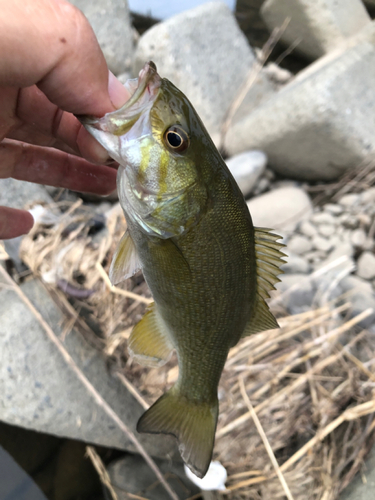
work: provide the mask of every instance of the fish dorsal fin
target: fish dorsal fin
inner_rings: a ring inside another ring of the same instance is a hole
[[[164,323],[157,310],[155,303],[151,303],[142,319],[132,330],[128,343],[128,350],[132,357],[139,363],[144,365],[157,367],[165,364],[170,358],[174,347],[169,337],[167,328]]]
[[[277,242],[281,237],[271,232],[271,229],[261,228],[255,228],[255,250],[257,273],[257,294],[252,316],[245,328],[242,337],[247,336],[251,334],[270,329],[278,328],[278,323],[269,309],[265,299],[270,297],[269,292],[275,289],[274,284],[281,280],[276,276],[284,272],[279,267],[286,262],[283,259],[286,255],[279,250],[286,245]]]
[[[115,252],[109,271],[109,277],[112,285],[115,285],[134,275],[141,267],[137,252],[133,241],[128,231],[128,229],[121,239]]]

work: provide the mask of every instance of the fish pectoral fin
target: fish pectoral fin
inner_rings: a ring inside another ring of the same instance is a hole
[[[165,364],[170,359],[174,347],[168,336],[167,328],[164,323],[157,310],[155,303],[151,303],[141,321],[136,324],[131,333],[128,343],[128,349],[131,356],[139,363],[144,365],[157,367]]]
[[[115,285],[134,275],[141,267],[137,252],[133,241],[128,231],[128,229],[121,239],[115,252],[109,271],[109,277],[112,285]]]
[[[184,461],[194,474],[201,478],[205,476],[211,461],[214,443],[218,412],[218,402],[208,403],[198,403],[189,401],[186,397],[182,397],[175,386],[156,401],[142,416],[138,422],[137,427],[138,432],[171,434],[177,438],[181,455]]]
[[[272,329],[279,328],[277,321],[269,309],[269,307],[261,296],[257,294],[256,301],[252,318],[248,322],[241,337],[245,337],[259,332]]]

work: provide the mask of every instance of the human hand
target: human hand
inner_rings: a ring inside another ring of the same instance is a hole
[[[99,194],[107,194],[113,191],[116,185],[116,169],[91,163],[105,163],[109,158],[107,153],[88,133],[72,114],[85,114],[101,116],[122,106],[129,96],[125,88],[108,70],[104,57],[89,23],[80,11],[64,0],[0,0],[0,174],[0,178],[11,178]],[[0,206],[0,239],[12,238],[28,232],[34,223],[30,212]]]

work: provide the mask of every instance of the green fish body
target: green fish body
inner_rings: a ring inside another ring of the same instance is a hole
[[[135,93],[124,107],[99,119],[79,117],[85,126],[120,164],[118,179],[119,198],[127,220],[128,229],[121,241],[111,266],[110,279],[117,284],[141,268],[155,301],[134,328],[129,339],[129,351],[141,363],[156,366],[165,364],[174,349],[178,355],[179,375],[176,384],[150,407],[140,419],[137,426],[139,432],[173,434],[178,440],[181,454],[188,467],[199,477],[204,477],[211,460],[218,413],[217,387],[229,351],[244,335],[279,327],[265,301],[280,272],[279,266],[283,263],[278,236],[265,229],[254,228],[248,209],[242,194],[190,102],[172,83],[159,77],[152,62],[145,65],[137,80],[127,84]]]

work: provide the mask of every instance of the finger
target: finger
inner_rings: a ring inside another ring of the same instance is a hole
[[[58,187],[62,187],[78,191],[94,193],[104,195],[109,194],[116,189],[116,170],[106,166],[94,165],[83,159],[52,148],[46,148],[17,142],[7,139],[0,143],[0,178],[11,177],[15,179],[28,181]]]
[[[32,216],[28,211],[20,210],[15,209],[7,207],[0,207],[0,239],[8,239],[17,237],[22,235],[28,233],[34,224],[34,220]]]
[[[36,85],[19,90],[17,105],[15,112],[21,123],[25,123],[37,129],[44,134],[52,138],[57,138],[71,148],[78,154],[84,156],[87,160],[99,163],[104,163],[109,159],[108,154],[102,146],[89,134],[75,117],[71,113],[63,112],[57,105],[52,103],[40,89]],[[36,144],[41,144],[25,136],[21,140]],[[8,137],[19,139],[13,135],[8,134]],[[51,141],[51,147],[54,143]]]
[[[92,29],[84,15],[76,8],[64,0],[0,0],[1,11],[0,24],[0,85],[24,87],[37,83],[39,87],[58,107],[76,114],[89,114],[100,116],[115,109],[108,91],[108,69],[102,52]],[[123,95],[123,103],[127,98],[127,92],[117,79],[113,85],[112,91]]]

